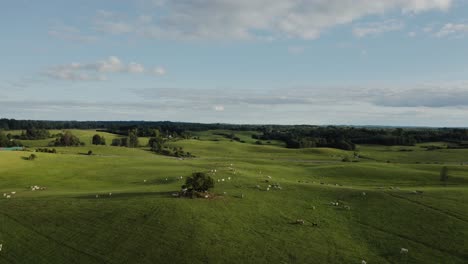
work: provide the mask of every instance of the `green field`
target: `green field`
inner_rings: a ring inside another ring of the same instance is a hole
[[[115,135],[100,132],[106,138],[107,146],[90,145],[94,130],[71,130],[87,145],[80,147],[57,147],[57,154],[35,153],[38,159],[31,161],[26,159],[36,147],[45,146],[52,140],[23,141],[29,151],[0,152],[0,259],[0,263],[307,263],[385,263],[468,263],[468,149],[443,149],[428,151],[420,146],[411,147],[363,145],[357,148],[361,157],[353,162],[341,162],[344,157],[353,157],[353,152],[326,148],[286,149],[281,142],[264,142],[259,146],[251,137],[252,132],[235,132],[245,143],[230,140],[214,131],[197,132],[199,139],[183,140],[170,143],[192,153],[196,158],[180,159],[154,154],[144,147],[134,149],[108,146]],[[183,180],[178,179],[197,171],[208,172],[216,169],[215,199],[174,198],[171,194],[180,190]],[[441,184],[439,173],[443,166],[449,167],[449,181]],[[269,184],[278,184],[283,188],[266,190]],[[35,185],[47,188],[33,191],[29,187]],[[401,247],[409,250],[407,254],[400,254]],[[298,219],[306,221],[303,225],[295,224]],[[83,155],[92,149],[94,156]],[[3,193],[11,194],[11,199],[4,198]],[[149,139],[140,139],[143,146]]]

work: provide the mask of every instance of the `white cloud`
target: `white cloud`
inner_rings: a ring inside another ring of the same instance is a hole
[[[159,67],[154,68],[153,70],[153,74],[158,75],[165,75],[167,72],[165,68],[159,66]]]
[[[79,68],[95,70],[99,72],[121,72],[126,71],[128,70],[126,66],[122,63],[118,57],[114,56],[110,56],[108,59],[100,61],[93,63],[83,65]]]
[[[435,36],[439,37],[452,36],[460,37],[465,35],[468,34],[468,24],[465,24],[461,23],[457,24],[447,23],[437,32],[436,31]]]
[[[408,36],[410,37],[414,37],[418,34],[416,32],[412,31],[410,32],[408,32]]]
[[[82,64],[83,63],[74,63],[63,65],[54,66],[46,70],[44,74],[54,79],[81,81],[97,81],[95,80],[103,81],[107,79],[106,73],[128,73],[132,74],[145,73],[145,67],[141,64],[134,62],[127,64],[123,63],[117,56],[110,56],[109,58],[95,62]],[[158,67],[159,71],[160,71],[158,75],[163,75],[165,72],[164,68]]]
[[[447,10],[452,5],[452,0],[356,0],[352,1],[334,0],[298,0],[294,1],[274,0],[206,0],[202,1],[184,0],[176,0],[166,1],[158,0],[155,14],[159,15],[157,20],[153,20],[151,16],[119,17],[114,14],[101,15],[95,22],[96,30],[113,34],[131,33],[147,37],[166,38],[198,39],[229,38],[236,39],[259,38],[263,39],[284,38],[292,38],[313,39],[318,38],[323,31],[338,25],[348,24],[370,15],[380,15],[388,12],[417,13],[432,10]],[[402,25],[392,24],[379,29],[357,29],[357,34],[361,36],[393,30]]]
[[[144,66],[140,64],[132,62],[128,65],[128,71],[131,73],[143,73],[145,70]]]
[[[216,105],[213,107],[214,111],[221,112],[225,110],[224,106],[222,105]]]
[[[358,25],[353,28],[353,34],[358,37],[364,37],[370,35],[376,35],[381,34],[386,32],[395,31],[401,30],[404,26],[404,25],[401,21],[393,20],[389,20],[382,22],[378,22],[363,24]]]
[[[46,71],[45,74],[51,78],[56,79],[75,81],[103,81],[107,80],[107,77],[103,75],[90,75],[89,73],[81,72],[77,71],[71,67],[62,66],[60,67],[52,68]]]

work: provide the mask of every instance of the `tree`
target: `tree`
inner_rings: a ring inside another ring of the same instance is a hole
[[[93,154],[92,150],[89,150],[87,154],[88,155],[92,155]]]
[[[185,185],[189,190],[193,190],[198,192],[202,192],[207,191],[212,188],[214,187],[214,179],[211,177],[202,172],[194,172],[191,177],[187,177]]]
[[[154,137],[150,138],[148,144],[152,151],[158,153],[162,151],[164,142],[163,138],[159,136],[160,137]]]
[[[92,139],[92,144],[95,145],[101,145],[102,139],[100,135],[96,134],[95,134]]]
[[[138,147],[139,143],[137,133],[138,135],[138,133],[137,129],[133,129],[128,131],[128,137],[127,146],[131,148],[135,148]]]
[[[95,145],[106,145],[106,142],[104,136],[101,136],[97,134],[95,134],[92,139],[92,144]]]
[[[443,166],[440,172],[440,180],[445,183],[448,181],[448,176],[449,178],[448,171],[448,167],[444,166],[444,168]]]

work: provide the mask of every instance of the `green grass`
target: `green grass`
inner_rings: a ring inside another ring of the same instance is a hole
[[[468,213],[468,166],[459,165],[467,156],[466,150],[444,150],[427,151],[417,145],[412,152],[398,151],[404,147],[359,146],[359,153],[365,157],[356,162],[340,162],[343,157],[352,156],[353,152],[323,148],[294,150],[285,148],[280,144],[256,145],[253,139],[247,140],[251,132],[236,133],[247,143],[234,142],[213,134],[217,131],[199,132],[200,140],[186,140],[170,143],[194,154],[196,158],[183,160],[153,154],[145,148],[133,149],[118,147],[89,145],[91,138],[96,132],[88,130],[73,130],[87,145],[82,147],[60,147],[57,154],[35,153],[39,157],[34,161],[24,160],[31,152],[0,152],[0,193],[17,192],[11,200],[0,197],[0,243],[4,245],[0,255],[0,263],[360,263],[363,259],[370,263],[467,263]],[[218,195],[215,199],[193,199],[172,198],[171,193],[179,190],[182,181],[176,178],[198,171],[209,171],[216,168],[214,193]],[[449,181],[443,185],[439,180],[439,171],[444,165],[449,167]],[[283,189],[266,191],[269,183],[279,183]],[[31,185],[45,186],[46,190],[30,191]],[[335,200],[351,209],[329,205]],[[304,225],[291,224],[297,219],[306,220]],[[409,249],[407,256],[399,254],[402,247]],[[115,135],[104,133],[108,144]],[[30,142],[36,146],[43,146],[43,141]],[[92,149],[94,156],[83,155]],[[415,189],[424,193],[414,195]]]

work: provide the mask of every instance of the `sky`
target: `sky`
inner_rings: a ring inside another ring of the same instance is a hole
[[[181,0],[40,0],[0,1],[0,118],[48,120],[161,120],[212,123],[265,124],[366,125],[468,127],[468,0]]]

